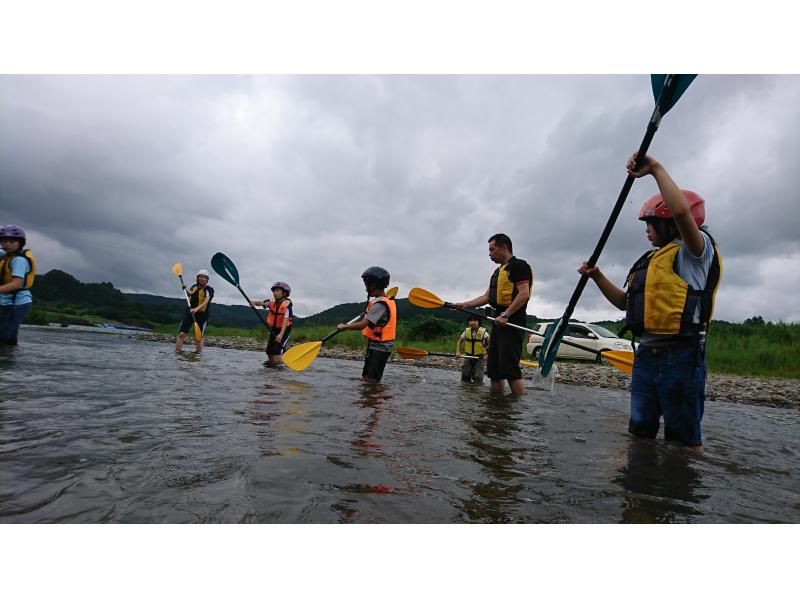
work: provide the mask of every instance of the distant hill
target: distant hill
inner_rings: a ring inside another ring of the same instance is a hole
[[[104,320],[145,327],[181,321],[185,306],[185,299],[138,293],[123,293],[114,287],[111,282],[82,283],[68,273],[58,270],[53,270],[37,276],[32,292],[34,299],[34,309],[28,322],[36,321],[42,323],[53,321],[76,324]],[[211,323],[215,326],[242,328],[253,328],[261,325],[251,309],[244,305],[226,305],[213,303]],[[466,324],[466,313],[443,308],[433,309],[418,308],[404,298],[396,301],[399,320],[407,322],[418,317],[435,318],[459,324]],[[364,310],[365,302],[339,304],[306,318],[295,318],[296,323],[333,326],[337,323],[349,321]],[[537,320],[534,316],[528,316],[529,325],[535,324]]]
[[[221,326],[243,328],[252,328],[261,325],[250,307],[243,305],[228,305],[213,303],[212,310],[211,323],[216,326]],[[172,298],[147,294],[123,293],[133,304],[150,307],[172,307],[179,320],[182,315],[187,302],[179,298]]]
[[[58,270],[52,270],[42,275],[38,275],[31,291],[34,298],[34,308],[26,322],[33,323],[44,323],[55,321],[66,323],[85,324],[101,320],[146,327],[180,321],[183,315],[186,304],[183,299],[144,294],[122,293],[109,282],[93,283],[82,283],[68,273]],[[259,327],[259,322],[249,307],[240,305],[234,306],[213,304],[212,321],[214,325],[243,328]]]

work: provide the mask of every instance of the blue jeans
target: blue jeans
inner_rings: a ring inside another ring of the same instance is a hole
[[[699,343],[661,348],[639,347],[636,352],[631,383],[631,410],[629,424],[629,432],[637,436],[656,438],[662,414],[666,441],[676,440],[690,446],[701,446],[701,421],[704,409],[706,373],[705,356],[705,344]]]
[[[17,345],[17,340],[18,330],[24,318],[32,308],[32,302],[18,305],[8,305],[0,306],[0,345]]]

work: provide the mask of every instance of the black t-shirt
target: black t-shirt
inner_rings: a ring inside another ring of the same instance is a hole
[[[490,281],[490,304],[494,307],[498,314],[510,305],[518,294],[517,283],[527,281],[531,290],[532,288],[533,273],[530,266],[526,261],[512,256],[505,266],[498,267],[493,274]],[[521,308],[511,315],[509,322],[524,326],[527,324],[526,313],[527,301]],[[501,277],[501,267],[504,271]]]

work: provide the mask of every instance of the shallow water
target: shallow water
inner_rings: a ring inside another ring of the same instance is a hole
[[[265,366],[263,353],[212,348],[176,357],[171,346],[117,336],[24,328],[19,347],[0,349],[0,522],[114,522],[169,523],[187,522],[378,523],[800,522],[800,414],[795,411],[709,402],[704,420],[704,453],[626,435],[628,400],[625,392],[584,387],[557,386],[555,392],[531,391],[523,398],[495,398],[483,388],[460,385],[457,372],[389,363],[382,385],[371,386],[360,383],[361,362],[319,358],[304,372]]]

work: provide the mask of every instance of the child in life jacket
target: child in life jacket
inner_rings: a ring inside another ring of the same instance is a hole
[[[196,322],[201,331],[201,336],[196,341],[196,352],[199,353],[203,351],[205,331],[210,314],[210,304],[214,295],[214,290],[209,284],[210,276],[208,270],[200,269],[196,276],[196,284],[189,289],[183,288],[190,300],[190,305],[186,307],[179,330],[179,334],[176,344],[176,352],[181,352],[187,334]]]
[[[255,307],[264,307],[267,311],[267,322],[270,331],[266,349],[269,363],[279,364],[283,362],[283,356],[292,331],[293,307],[292,301],[289,297],[292,289],[288,283],[280,281],[271,285],[272,299],[267,298],[262,301],[256,300],[251,300],[250,304]]]
[[[16,345],[19,328],[24,318],[32,308],[32,296],[30,290],[34,283],[36,271],[36,263],[29,249],[23,249],[26,242],[26,234],[21,227],[14,225],[0,226],[0,246],[2,250],[0,254],[0,320],[0,345]]]
[[[467,321],[468,326],[458,339],[456,346],[456,358],[464,357],[464,362],[461,369],[461,382],[483,383],[485,360],[489,343],[489,333],[481,325],[481,319],[476,315],[470,314]]]
[[[380,266],[373,266],[366,269],[361,275],[369,300],[365,313],[360,319],[349,323],[341,323],[337,325],[337,330],[361,330],[368,341],[367,353],[361,378],[366,382],[380,382],[387,362],[390,357],[396,335],[397,314],[394,300],[386,295],[385,290],[390,281],[390,273]]]
[[[638,219],[645,222],[648,241],[654,246],[637,261],[629,273],[624,290],[615,285],[596,267],[591,268],[584,262],[577,272],[592,279],[611,304],[626,312],[625,328],[641,339],[636,351],[631,382],[631,407],[628,431],[633,435],[646,438],[655,438],[663,415],[665,440],[695,447],[701,446],[701,421],[704,410],[706,371],[705,338],[712,314],[715,295],[721,279],[721,259],[715,242],[703,225],[705,218],[704,199],[694,192],[680,189],[661,164],[649,156],[645,156],[639,169],[635,167],[635,154],[627,162],[628,175],[638,178],[649,174],[653,176],[660,192],[648,200],[641,209]]]

